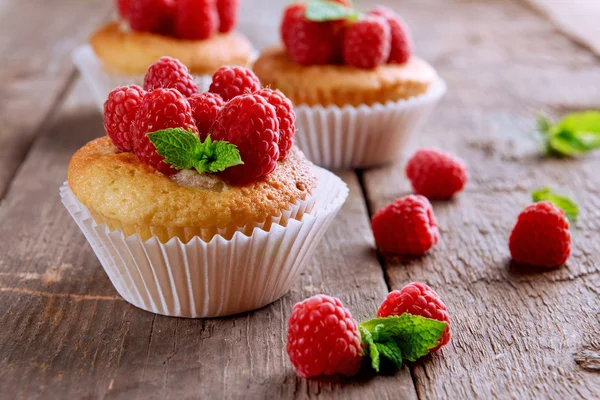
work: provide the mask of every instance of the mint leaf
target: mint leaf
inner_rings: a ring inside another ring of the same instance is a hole
[[[358,19],[360,14],[355,10],[336,2],[324,0],[313,0],[308,3],[306,7],[305,16],[308,20],[316,22],[321,22],[338,20],[351,19],[353,20]]]
[[[372,340],[377,343],[395,342],[400,350],[402,359],[411,361],[415,361],[419,358],[428,354],[429,350],[437,346],[446,326],[446,322],[439,321],[405,313],[400,316],[392,316],[384,318],[375,318],[361,323],[360,326],[371,334]]]
[[[574,201],[567,197],[552,193],[549,187],[545,187],[545,188],[533,191],[532,194],[532,199],[534,202],[538,202],[546,200],[550,201],[563,210],[568,219],[574,223],[577,219],[579,214],[579,210],[577,205]]]
[[[574,156],[586,153],[595,149],[600,148],[600,112],[594,111],[588,111],[584,112],[571,114],[565,117],[553,125],[546,117],[542,116],[538,117],[538,130],[542,138],[546,154],[556,156]]]
[[[397,368],[401,367],[403,362],[402,353],[399,347],[395,341],[389,341],[384,343],[376,343],[376,346],[379,353],[394,363]]]
[[[600,134],[600,112],[596,111],[587,111],[583,112],[575,113],[567,115],[556,124],[556,130],[564,130],[572,132],[585,132],[589,133]]]
[[[365,328],[359,325],[359,331],[366,351],[368,351],[368,355],[371,360],[371,365],[373,369],[378,373],[380,369],[380,362],[379,351],[373,338],[372,334]]]
[[[203,143],[193,132],[179,128],[171,128],[148,133],[149,138],[156,148],[157,153],[165,158],[165,162],[171,165],[176,169],[189,169],[194,168],[200,173],[213,173],[220,172],[230,167],[243,164],[238,150],[236,146],[226,141],[212,141],[210,134]]]

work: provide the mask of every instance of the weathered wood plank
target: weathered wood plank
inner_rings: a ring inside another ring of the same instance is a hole
[[[343,174],[351,189],[351,196],[292,291],[281,300],[258,311],[236,317],[201,321],[162,317],[134,308],[119,298],[82,235],[61,205],[57,191],[72,153],[89,139],[102,134],[101,118],[87,98],[87,92],[80,82],[60,112],[53,126],[36,141],[0,208],[0,306],[6,311],[0,317],[0,391],[9,397],[43,397],[186,398],[304,398],[308,397],[345,398],[417,398],[408,367],[390,377],[373,377],[367,374],[356,380],[305,381],[296,377],[285,351],[286,323],[294,303],[311,295],[322,293],[339,296],[359,320],[372,316],[387,291],[382,270],[372,251],[373,246],[365,204],[355,174]]]
[[[443,351],[411,366],[419,398],[595,398],[600,392],[600,375],[577,361],[584,350],[589,354],[600,354],[598,311],[600,307],[600,245],[597,240],[600,217],[598,213],[600,180],[596,172],[600,166],[600,157],[596,154],[577,160],[545,160],[539,157],[537,145],[531,137],[537,112],[542,111],[555,115],[569,111],[593,108],[599,105],[600,64],[594,55],[555,31],[550,23],[517,1],[459,1],[429,0],[403,10],[417,37],[418,51],[434,64],[450,88],[447,96],[406,153],[418,146],[438,146],[457,153],[470,164],[471,179],[465,192],[452,201],[433,203],[441,230],[441,241],[431,253],[421,258],[401,263],[387,262],[385,267],[390,287],[397,290],[410,281],[423,281],[435,288],[446,302],[453,318],[453,339]],[[574,196],[581,206],[582,218],[573,231],[573,255],[565,268],[552,271],[523,270],[511,264],[507,242],[518,212],[530,201],[529,192],[546,184]],[[394,199],[410,192],[410,184],[403,175],[404,158],[397,165],[364,173],[368,199],[373,211]],[[430,29],[431,9],[446,17],[437,20],[435,31]]]
[[[35,137],[39,132],[43,123],[53,111],[53,106],[64,92],[70,79],[74,76],[74,68],[69,54],[79,43],[83,42],[95,27],[109,15],[113,3],[105,0],[88,0],[84,1],[58,0],[40,2],[36,0],[8,0],[3,2],[0,11],[0,59],[0,119],[2,126],[0,133],[0,198],[1,198]]]

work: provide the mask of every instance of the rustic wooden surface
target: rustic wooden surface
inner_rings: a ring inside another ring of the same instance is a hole
[[[442,234],[440,243],[428,256],[403,262],[379,262],[368,223],[369,213],[411,190],[402,172],[403,162],[378,170],[340,173],[351,189],[351,196],[292,291],[281,300],[256,312],[224,319],[190,320],[155,316],[127,304],[116,293],[85,240],[60,203],[58,192],[71,154],[87,141],[102,134],[101,118],[69,61],[69,53],[110,11],[110,2],[59,0],[44,2],[7,0],[0,5],[1,100],[0,105],[0,287],[0,391],[2,398],[352,398],[598,398],[600,393],[600,240],[599,154],[568,161],[541,160],[530,134],[538,110],[554,115],[600,106],[600,61],[592,53],[559,33],[545,17],[517,0],[466,0],[388,1],[403,14],[415,33],[419,53],[433,64],[449,85],[449,93],[406,153],[418,146],[433,145],[456,152],[470,163],[471,179],[467,188],[455,201],[434,203]],[[387,292],[414,280],[427,282],[440,293],[452,313],[452,341],[444,349],[387,377],[362,373],[355,379],[302,380],[296,377],[285,353],[285,325],[293,303],[313,294],[324,293],[340,297],[358,319],[371,317]],[[555,271],[524,271],[510,264],[506,240],[519,210],[528,203],[528,191],[548,183],[578,199],[583,216],[573,232],[574,252],[566,267]],[[282,6],[266,0],[245,0],[245,7],[262,9],[260,19],[243,18],[241,26],[260,47],[277,41],[276,16]],[[30,25],[19,23],[19,18],[28,18]]]

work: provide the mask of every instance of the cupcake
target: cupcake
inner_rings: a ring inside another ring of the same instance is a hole
[[[396,13],[384,7],[378,7],[366,14],[359,13],[342,1],[313,1],[306,4],[292,4],[285,10],[281,26],[282,46],[273,47],[262,52],[252,68],[264,84],[282,91],[295,104],[298,145],[312,161],[322,166],[333,168],[356,168],[369,167],[392,162],[397,156],[411,134],[416,131],[445,91],[445,86],[433,67],[413,53],[413,42],[407,26]]]
[[[142,85],[143,76],[150,65],[163,56],[170,56],[179,59],[187,66],[201,88],[206,89],[210,83],[210,77],[221,65],[235,65],[246,66],[250,61],[253,54],[253,49],[249,41],[235,30],[239,0],[208,0],[204,1],[186,0],[138,0],[122,1],[118,0],[119,18],[107,23],[94,32],[89,40],[89,44],[79,48],[74,52],[73,59],[90,87],[100,109],[110,90],[117,86],[133,84]]]
[[[107,135],[88,143],[74,154],[68,167],[68,181],[60,188],[63,203],[82,230],[116,289],[123,298],[137,307],[160,314],[185,317],[212,317],[230,315],[259,308],[281,297],[287,292],[348,194],[347,186],[335,175],[313,165],[293,143],[295,115],[290,101],[281,92],[261,87],[259,80],[251,71],[240,67],[222,67],[215,74],[209,92],[184,95],[176,87],[188,88],[189,74],[161,73],[159,68],[168,68],[160,61],[151,67],[165,81],[149,92],[134,85],[116,88],[109,95],[104,106],[104,124]]]

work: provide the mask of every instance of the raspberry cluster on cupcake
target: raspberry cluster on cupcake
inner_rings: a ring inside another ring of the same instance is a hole
[[[263,51],[253,66],[254,70],[263,83],[279,89],[297,106],[298,143],[310,159],[323,166],[339,168],[368,167],[392,161],[408,137],[419,126],[445,91],[445,87],[434,68],[422,59],[414,55],[414,45],[409,29],[400,16],[390,9],[378,6],[365,14],[355,10],[344,0],[311,0],[306,3],[295,3],[285,9],[281,24],[281,37],[283,44]]]

